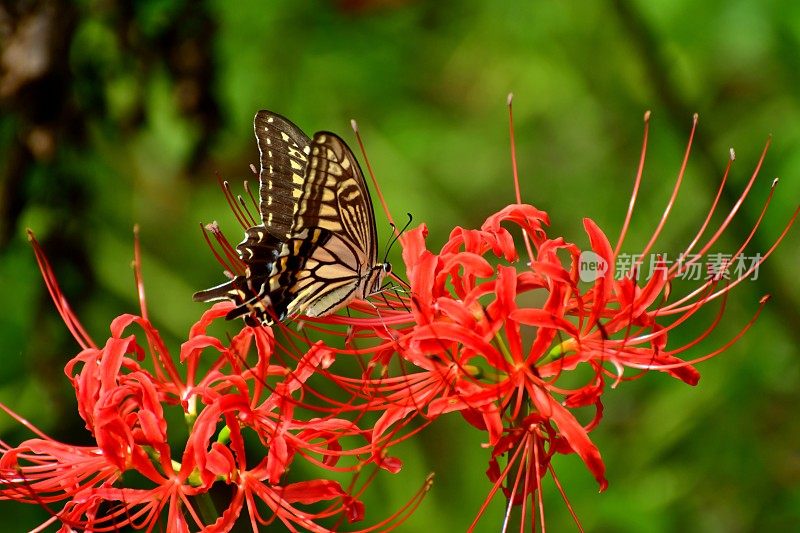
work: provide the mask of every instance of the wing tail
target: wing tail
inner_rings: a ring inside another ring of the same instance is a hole
[[[192,298],[196,301],[208,302],[230,300],[237,306],[226,315],[227,320],[246,315],[245,318],[251,326],[256,322],[253,317],[257,318],[261,323],[269,325],[273,322],[271,307],[271,299],[266,292],[269,287],[269,279],[276,270],[276,262],[283,243],[265,230],[264,226],[259,225],[246,229],[244,240],[235,248],[241,259],[247,266],[245,274],[236,276],[224,283],[195,293]]]

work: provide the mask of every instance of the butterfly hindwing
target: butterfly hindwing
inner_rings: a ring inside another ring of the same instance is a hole
[[[237,276],[230,280],[212,288],[195,293],[192,298],[196,301],[215,301],[228,299],[237,304],[237,308],[229,314],[227,318],[233,318],[251,312],[250,308],[257,302],[262,300],[268,285],[268,281],[273,275],[278,257],[283,247],[283,243],[267,232],[264,226],[259,225],[246,229],[245,238],[236,248],[241,261],[246,265],[245,275]]]

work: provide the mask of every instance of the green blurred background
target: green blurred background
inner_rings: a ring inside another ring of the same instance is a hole
[[[61,369],[77,350],[47,297],[24,232],[30,226],[41,239],[70,301],[96,340],[105,339],[111,318],[137,309],[131,268],[133,224],[140,225],[151,317],[174,350],[204,307],[191,301],[191,293],[220,281],[220,270],[203,243],[198,223],[219,220],[235,242],[240,234],[217,186],[216,173],[238,184],[258,159],[250,122],[256,110],[265,108],[285,114],[308,132],[331,129],[353,141],[348,119],[357,118],[389,207],[400,221],[407,211],[430,228],[429,246],[437,249],[455,225],[473,227],[513,199],[505,99],[513,90],[518,154],[524,199],[551,214],[551,232],[585,247],[581,218],[593,217],[614,240],[622,223],[639,154],[644,110],[654,112],[645,179],[627,250],[634,253],[650,236],[670,193],[695,111],[700,114],[700,127],[686,181],[658,251],[679,252],[702,222],[732,145],[738,153],[724,205],[733,204],[770,133],[775,137],[759,182],[717,251],[733,251],[755,221],[774,176],[783,178],[768,216],[749,250],[766,250],[780,231],[800,198],[800,3],[788,0],[542,2],[432,2],[393,0],[342,0],[337,2],[85,1],[4,3],[0,13],[3,72],[0,81],[0,296],[0,400],[57,438],[79,443],[87,440]],[[797,530],[800,525],[800,364],[800,304],[798,232],[794,231],[753,282],[743,283],[729,300],[727,314],[714,337],[688,356],[714,349],[743,328],[764,292],[774,296],[758,323],[733,349],[699,367],[704,377],[696,388],[655,373],[607,392],[605,421],[592,435],[605,459],[610,486],[603,495],[578,459],[571,457],[556,460],[557,473],[587,532],[729,532]],[[489,489],[482,435],[453,417],[444,418],[399,452],[407,467],[396,477],[381,476],[366,504],[373,517],[400,506],[430,470],[438,474],[433,490],[401,531],[465,531]],[[43,518],[36,508],[1,502],[2,526],[25,531]],[[546,482],[546,502],[549,531],[575,530],[552,482]],[[14,444],[29,436],[5,415],[0,420],[1,439]],[[503,502],[493,504],[479,531],[499,531]],[[671,339],[677,346],[708,324],[707,318]],[[379,232],[384,242],[389,229],[379,212]]]

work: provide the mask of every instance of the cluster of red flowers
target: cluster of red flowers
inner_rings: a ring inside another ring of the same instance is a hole
[[[619,280],[613,268],[597,271],[591,280],[582,279],[581,267],[586,251],[607,266],[617,263],[635,206],[632,202],[615,246],[592,220],[583,220],[591,251],[547,234],[548,214],[519,201],[490,216],[479,229],[456,228],[438,253],[428,250],[424,225],[400,236],[408,286],[350,306],[355,313],[305,321],[301,330],[280,323],[275,329],[245,326],[226,343],[207,333],[210,326],[230,310],[232,304],[217,304],[192,327],[175,363],[147,317],[143,302],[141,316],[122,315],[111,324],[111,337],[101,349],[92,343],[66,304],[39,247],[34,246],[54,302],[83,349],[65,368],[79,400],[80,414],[98,445],[90,447],[69,446],[41,435],[14,447],[1,443],[0,497],[53,507],[53,521],[60,521],[65,529],[114,530],[126,525],[151,529],[165,519],[168,530],[226,531],[246,512],[253,529],[277,519],[293,530],[326,531],[365,517],[359,498],[370,482],[356,483],[357,475],[369,464],[396,473],[402,462],[388,454],[394,444],[413,435],[445,413],[456,412],[488,436],[490,491],[474,522],[476,526],[490,500],[501,490],[520,524],[539,520],[545,529],[541,480],[549,473],[561,489],[550,461],[554,454],[578,454],[603,490],[607,484],[602,458],[588,434],[603,418],[602,395],[607,388],[657,369],[692,385],[700,378],[693,364],[722,352],[748,330],[766,301],[764,297],[752,320],[718,348],[687,360],[684,355],[707,337],[722,319],[727,293],[769,256],[794,222],[797,210],[771,248],[731,280],[724,268],[680,296],[671,295],[672,282],[709,252],[734,217],[758,175],[763,155],[741,197],[714,231],[707,231],[720,196],[712,204],[708,216],[681,256],[692,259],[657,269],[652,277],[639,282],[638,262]],[[681,346],[669,346],[669,335],[714,300],[720,309],[703,334]],[[330,473],[354,473],[348,488],[328,477],[290,482],[286,471],[299,459]],[[189,432],[179,453],[169,444],[166,409],[181,410]],[[395,528],[415,509],[431,482],[427,479],[405,507],[367,530]],[[692,138],[664,216],[640,256],[652,251],[681,185]],[[223,513],[217,512],[208,492],[221,485],[230,487]],[[334,372],[335,361],[354,357],[361,363],[359,375]],[[339,334],[339,342],[310,340],[319,332]],[[141,476],[142,489],[125,483],[133,470]],[[762,219],[730,258],[741,256]],[[576,412],[594,407],[594,417],[582,422]],[[641,181],[645,151],[643,147],[633,201]],[[322,381],[335,384],[338,395],[326,395]],[[575,387],[575,368],[586,382]]]
[[[657,255],[652,277],[640,280],[641,259],[632,263],[623,277],[614,278],[632,216],[643,173],[650,113],[645,116],[645,138],[628,213],[615,246],[591,219],[583,219],[591,250],[582,250],[560,237],[549,239],[544,228],[549,224],[548,214],[524,203],[510,205],[487,219],[480,229],[456,228],[438,254],[426,249],[424,225],[400,237],[411,296],[402,299],[403,311],[393,302],[376,305],[387,341],[373,349],[378,354],[395,353],[406,363],[404,376],[372,380],[376,395],[390,399],[372,439],[388,432],[418,413],[428,422],[445,413],[458,411],[468,423],[487,433],[491,456],[487,473],[494,484],[473,523],[474,529],[494,494],[501,489],[508,501],[507,521],[515,509],[517,521],[539,521],[545,530],[540,480],[549,472],[561,490],[550,461],[553,454],[578,454],[603,490],[607,485],[604,464],[588,433],[600,423],[603,413],[602,396],[610,379],[613,388],[624,380],[637,379],[650,370],[661,371],[693,386],[701,377],[693,365],[721,353],[738,340],[755,321],[769,298],[763,297],[751,320],[720,346],[689,359],[682,358],[710,335],[721,321],[729,291],[752,275],[783,239],[799,214],[797,209],[769,250],[757,254],[744,270],[730,267],[740,261],[762,220],[777,184],[775,179],[757,222],[739,247],[683,295],[672,294],[673,282],[710,259],[712,248],[730,224],[756,181],[769,145],[764,150],[741,196],[715,229],[709,229],[735,156],[732,152],[716,196],[700,228],[679,256],[686,259],[670,265]],[[669,335],[713,301],[719,302],[716,316],[700,335],[680,346],[668,346]],[[695,116],[683,163],[664,214],[644,249],[631,257],[644,258],[653,250],[682,184],[697,123]],[[582,424],[575,412],[594,407],[594,417]],[[603,266],[585,276],[586,258]],[[528,253],[523,267],[517,253],[521,248]],[[575,386],[576,376],[587,376],[581,386]],[[625,367],[636,370],[625,377]]]
[[[310,343],[302,352],[278,342],[270,328],[245,326],[226,343],[207,332],[215,321],[223,320],[231,306],[223,304],[206,311],[192,327],[175,361],[147,316],[142,283],[138,283],[142,305],[142,315],[120,315],[111,324],[111,335],[101,348],[92,341],[65,300],[41,248],[30,234],[44,279],[59,312],[83,350],[64,367],[77,395],[79,413],[97,445],[77,446],[55,441],[4,406],[4,410],[39,436],[13,447],[0,441],[0,497],[43,506],[53,514],[47,524],[60,521],[63,530],[117,531],[124,526],[150,530],[161,526],[170,531],[227,531],[239,520],[244,506],[253,531],[278,519],[290,530],[328,531],[339,521],[363,521],[365,509],[358,495],[369,486],[369,480],[357,487],[358,472],[369,460],[369,433],[344,416],[354,408],[314,391],[305,384],[333,363],[334,353],[321,342]],[[287,473],[296,460],[303,460],[323,471],[353,475],[348,488],[327,477],[290,482]],[[364,531],[392,529],[414,510],[429,485],[428,481],[403,509]],[[169,416],[170,409],[181,413],[187,433],[180,450],[169,444],[181,419]],[[223,512],[218,512],[211,497],[223,485],[229,487]],[[313,391],[314,402],[304,398]],[[136,273],[140,272],[137,252]]]

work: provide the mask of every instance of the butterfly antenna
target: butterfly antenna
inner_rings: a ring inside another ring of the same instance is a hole
[[[389,239],[389,245],[388,243],[384,256],[382,263],[386,263],[391,246],[394,241],[396,235],[398,235],[397,229],[394,223],[390,222],[389,224],[391,228],[391,235]]]
[[[357,140],[359,147],[370,177],[384,212],[389,222],[396,231],[396,227],[381,190],[378,184],[370,162],[366,152],[365,146],[362,140],[357,123],[353,118],[351,121],[351,127],[353,130]]]
[[[386,252],[384,256],[383,262],[386,263],[390,252],[392,247],[397,241],[400,237],[408,228],[413,221],[413,217],[411,213],[407,213],[408,219],[402,230],[398,232],[396,227],[392,221],[390,224],[393,229],[394,236],[393,237],[388,244]]]

